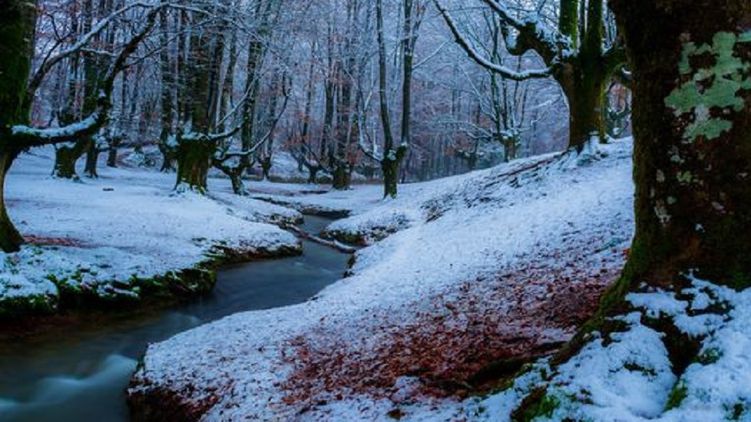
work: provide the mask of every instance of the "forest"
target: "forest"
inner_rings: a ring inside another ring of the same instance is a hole
[[[391,421],[751,421],[751,2],[739,0],[0,0],[0,421]]]

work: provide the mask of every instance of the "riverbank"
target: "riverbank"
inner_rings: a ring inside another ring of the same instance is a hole
[[[567,340],[596,307],[599,296],[621,271],[633,229],[633,190],[631,180],[631,142],[620,141],[603,148],[602,153],[577,163],[570,156],[548,155],[446,179],[401,187],[399,199],[382,201],[378,187],[358,187],[353,191],[290,197],[270,194],[273,200],[330,210],[348,210],[352,216],[327,227],[330,236],[371,245],[358,252],[348,276],[325,289],[311,301],[289,307],[233,315],[150,346],[128,392],[135,418],[231,420],[379,420],[391,417],[418,420],[475,420],[484,412],[491,419],[514,407],[513,396],[494,397],[489,411],[482,395],[499,388],[498,380],[516,371],[523,362],[548,354]]]
[[[129,380],[148,344],[164,340],[177,333],[237,312],[285,306],[305,301],[339,278],[346,268],[349,256],[325,246],[303,240],[303,255],[227,266],[218,271],[216,286],[211,292],[198,298],[158,309],[141,309],[137,312],[87,312],[86,317],[31,336],[0,343],[0,418],[5,422],[107,421],[112,422],[128,422],[129,415],[124,392]],[[317,233],[331,221],[307,216],[300,228],[311,233]]]
[[[301,253],[301,243],[295,236],[276,225],[301,222],[303,216],[296,211],[257,200],[233,195],[217,181],[209,196],[173,192],[174,175],[132,168],[101,168],[99,179],[84,179],[79,182],[56,179],[48,176],[53,164],[52,149],[42,149],[21,156],[8,177],[6,191],[10,215],[29,242],[19,253],[3,254],[0,260],[0,321],[24,319],[33,316],[60,314],[70,310],[108,308],[133,309],[155,302],[163,302],[203,294],[211,290],[215,282],[215,270],[220,265]]]

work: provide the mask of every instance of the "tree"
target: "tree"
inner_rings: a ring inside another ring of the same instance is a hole
[[[560,85],[569,103],[569,148],[581,152],[594,136],[604,141],[604,129],[602,118],[604,91],[607,81],[624,65],[625,55],[620,43],[613,39],[609,48],[605,49],[605,0],[561,0],[558,12],[558,29],[548,28],[541,10],[516,12],[499,0],[482,0],[495,14],[502,25],[507,50],[514,55],[521,56],[530,50],[536,52],[545,64],[546,68],[521,71],[517,71],[496,63],[481,54],[460,30],[459,25],[440,0],[433,1],[440,11],[457,42],[476,63],[508,79],[519,80],[553,77]]]
[[[675,0],[656,2],[615,0],[612,4],[624,33],[633,70],[636,204],[637,228],[636,235],[622,286],[642,281],[658,285],[671,284],[692,269],[699,276],[723,284],[746,288],[751,282],[751,256],[746,252],[751,244],[751,186],[746,180],[751,172],[751,111],[748,106],[751,95],[751,32],[744,30],[751,14],[751,5],[741,0],[701,1]]]
[[[751,172],[751,34],[747,27],[751,14],[751,4],[744,0],[668,0],[658,1],[611,0],[624,37],[633,77],[635,150],[634,161],[636,232],[627,265],[620,279],[605,295],[599,313],[558,357],[557,362],[565,361],[581,346],[588,332],[596,328],[604,335],[618,327],[608,327],[606,318],[631,311],[624,295],[654,287],[677,293],[689,284],[688,277],[692,275],[716,284],[741,289],[751,287],[751,186],[748,182]],[[664,344],[685,344],[676,340],[680,331],[669,322],[645,319],[644,323],[665,334]],[[700,351],[684,347],[676,352],[668,346],[675,372],[681,372]],[[520,413],[540,402],[538,398],[526,401]]]
[[[85,44],[64,51],[44,62],[30,79],[31,61],[34,50],[34,36],[36,21],[36,5],[22,0],[3,0],[1,4],[3,12],[0,16],[0,83],[0,247],[6,252],[18,251],[24,240],[9,218],[4,201],[4,184],[6,175],[16,157],[23,151],[32,147],[59,144],[70,140],[94,135],[106,122],[111,105],[110,98],[115,78],[125,66],[127,58],[132,54],[154,25],[157,16],[164,6],[154,7],[138,4],[148,9],[144,27],[129,39],[114,58],[102,80],[95,108],[86,118],[60,128],[40,129],[29,126],[33,95],[44,76],[51,68],[48,63],[57,62],[81,49]]]
[[[379,112],[383,133],[383,152],[380,156],[369,153],[367,148],[362,148],[364,152],[380,163],[383,175],[384,191],[384,197],[396,197],[399,174],[399,168],[408,151],[411,138],[412,98],[412,81],[413,77],[415,48],[425,7],[421,1],[409,0],[402,0],[402,29],[400,46],[402,59],[402,87],[401,134],[398,146],[395,140],[391,125],[391,117],[389,107],[387,57],[384,23],[384,15],[383,0],[376,0],[376,26],[378,50],[378,88],[380,104]]]

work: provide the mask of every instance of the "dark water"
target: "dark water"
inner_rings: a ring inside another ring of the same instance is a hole
[[[314,295],[327,285],[339,279],[345,268],[348,256],[330,248],[305,241],[303,256],[241,265],[220,271],[217,286],[211,295],[175,308],[146,314],[120,316],[69,327],[64,327],[36,338],[0,345],[0,421],[119,421],[129,419],[123,391],[148,343],[161,341],[177,333],[236,312],[273,308],[302,302]],[[305,231],[317,233],[330,221],[306,216]]]

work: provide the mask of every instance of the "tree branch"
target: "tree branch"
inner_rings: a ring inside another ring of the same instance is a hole
[[[439,0],[432,0],[441,14],[455,38],[456,42],[464,49],[471,59],[483,67],[508,79],[520,81],[536,78],[548,78],[552,73],[552,68],[550,67],[543,69],[518,72],[492,62],[483,56],[473,48],[469,41],[463,36],[453,18]]]
[[[42,129],[19,125],[12,127],[12,141],[20,143],[19,148],[25,148],[60,143],[87,136],[93,135],[106,123],[111,106],[111,96],[115,78],[122,71],[129,56],[134,53],[139,45],[155,25],[157,16],[164,9],[165,5],[161,4],[153,7],[146,16],[146,24],[143,29],[132,38],[122,49],[111,65],[102,82],[97,101],[96,109],[88,116],[82,120],[63,127]]]

